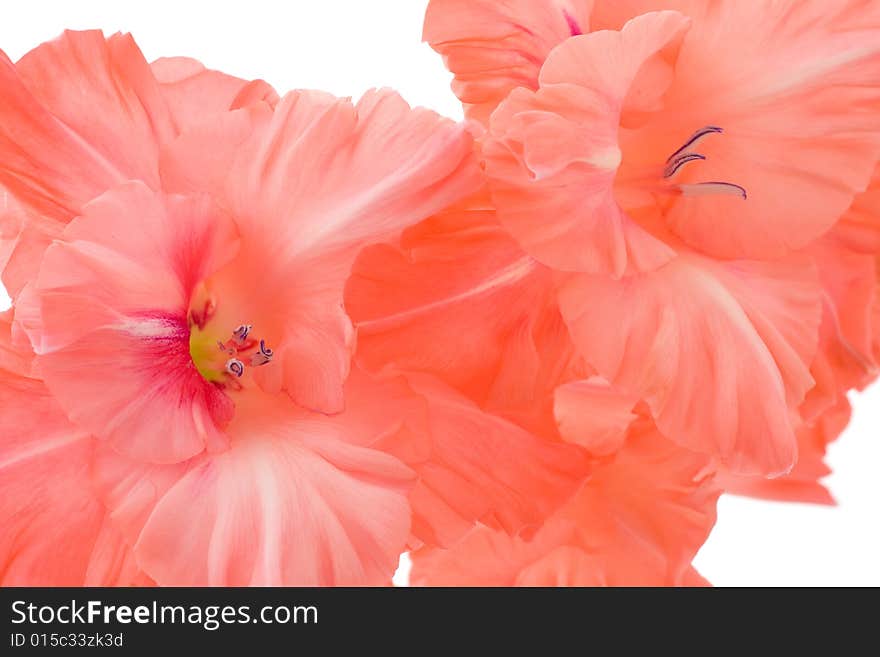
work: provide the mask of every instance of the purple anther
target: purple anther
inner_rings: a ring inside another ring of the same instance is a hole
[[[681,155],[670,163],[669,164],[664,171],[664,177],[669,178],[673,177],[681,167],[690,162],[697,160],[706,160],[706,157],[700,154],[692,153],[691,154]]]
[[[244,342],[247,338],[249,334],[252,329],[252,325],[246,325],[244,324],[237,327],[233,332],[233,338],[236,342],[240,344]]]
[[[683,194],[689,196],[716,195],[735,195],[739,196],[744,200],[748,200],[748,194],[746,189],[739,185],[732,183],[716,181],[698,183],[679,185],[679,187]]]
[[[225,368],[227,372],[239,378],[243,375],[245,367],[244,363],[238,359],[232,358],[226,362]]]
[[[687,141],[684,145],[677,150],[667,159],[667,163],[670,163],[683,153],[684,153],[704,137],[710,134],[719,134],[723,133],[723,129],[716,126],[707,126],[695,132]]]
[[[272,359],[274,354],[273,350],[267,347],[264,340],[260,340],[259,351],[251,357],[250,366],[260,366],[269,363]]]

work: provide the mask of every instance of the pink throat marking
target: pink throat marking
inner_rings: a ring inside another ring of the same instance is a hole
[[[582,35],[583,31],[577,21],[567,10],[563,10],[563,13],[570,32],[571,36],[575,36]]]

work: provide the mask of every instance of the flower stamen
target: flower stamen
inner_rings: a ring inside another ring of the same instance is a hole
[[[261,366],[271,362],[274,352],[266,346],[264,340],[260,340],[258,353],[257,353],[252,356],[249,364],[253,367]]]
[[[242,385],[239,381],[244,375],[248,367],[262,366],[271,362],[274,354],[273,350],[267,346],[266,341],[262,339],[258,341],[250,337],[253,329],[252,324],[240,324],[232,332],[230,338],[225,341],[219,340],[204,340],[208,337],[201,332],[193,329],[190,336],[190,353],[197,368],[204,378],[224,388],[241,391]],[[216,344],[216,351],[209,345]],[[191,313],[194,316],[202,313]]]
[[[663,174],[664,179],[669,179],[673,177],[688,163],[696,161],[706,161],[706,156],[691,151],[702,139],[712,134],[723,134],[723,129],[717,126],[705,126],[693,134],[686,142],[667,159]],[[689,196],[716,195],[738,195],[744,200],[748,200],[748,194],[745,188],[737,184],[721,181],[710,181],[688,184],[681,184],[674,186],[682,195]]]
[[[723,129],[716,126],[706,126],[695,132],[678,150],[677,150],[667,159],[667,163],[670,163],[680,155],[689,150],[705,137],[711,134],[723,134]]]
[[[664,171],[664,178],[671,178],[687,163],[697,160],[706,160],[706,156],[696,153],[681,154],[676,159],[669,163]]]
[[[235,358],[231,358],[225,363],[225,368],[226,372],[235,376],[239,378],[244,374],[245,367],[243,362]]]
[[[716,181],[691,184],[683,184],[678,186],[683,195],[688,196],[719,195],[734,195],[739,196],[744,200],[748,200],[748,194],[745,188],[736,184]]]
[[[236,328],[233,332],[233,340],[236,344],[240,345],[244,344],[253,327],[252,325],[242,324]]]

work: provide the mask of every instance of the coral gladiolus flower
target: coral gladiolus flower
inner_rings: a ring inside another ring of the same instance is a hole
[[[342,304],[343,286],[358,250],[432,214],[472,191],[480,183],[469,131],[426,110],[413,110],[392,91],[369,92],[357,104],[316,92],[294,92],[281,99],[179,59],[147,66],[129,38],[70,33],[26,57],[25,74],[5,59],[2,83],[15,102],[3,106],[0,179],[17,201],[19,237],[35,225],[46,237],[43,248],[14,244],[24,270],[35,271],[15,296],[15,331],[26,335],[36,354],[24,405],[50,394],[53,417],[77,438],[75,455],[34,448],[47,472],[71,461],[78,468],[65,487],[81,489],[89,505],[94,495],[108,515],[70,530],[94,534],[109,521],[125,551],[113,563],[135,563],[138,576],[163,584],[379,584],[388,581],[406,544],[450,545],[479,520],[513,534],[539,524],[569,496],[587,473],[586,456],[578,446],[548,444],[500,417],[491,415],[429,377],[373,377],[349,366],[356,335]],[[23,581],[34,576],[15,545],[0,553],[1,570]],[[62,90],[78,84],[106,111],[93,121]],[[43,81],[36,95],[30,76]],[[200,112],[200,101],[217,110]]]
[[[581,354],[605,379],[647,401],[662,432],[691,449],[716,455],[737,472],[781,474],[796,462],[796,412],[815,382],[809,371],[818,351],[822,287],[810,258],[792,252],[810,244],[836,223],[858,193],[866,189],[880,153],[880,133],[872,112],[880,111],[880,88],[868,82],[880,68],[880,16],[875,5],[858,0],[778,3],[597,2],[591,7],[558,2],[469,4],[435,0],[427,14],[425,36],[448,58],[464,102],[479,105],[478,116],[489,117],[483,152],[492,199],[502,223],[530,255],[560,272],[584,272],[563,277],[559,305]],[[637,14],[670,5],[682,10]],[[564,28],[576,13],[579,30]],[[509,90],[513,69],[520,87]],[[488,65],[518,61],[523,67]],[[496,96],[475,90],[505,90]]]
[[[720,3],[718,10],[691,18],[675,12],[650,13],[628,22],[619,33],[603,31],[569,39],[551,53],[541,70],[539,91],[516,90],[502,104],[492,119],[487,161],[501,218],[529,252],[556,268],[613,274],[653,269],[668,261],[678,248],[665,235],[670,232],[705,253],[726,258],[777,257],[804,246],[830,228],[869,182],[880,148],[876,124],[862,108],[880,107],[880,91],[861,82],[880,65],[880,48],[875,37],[880,30],[880,17],[854,23],[843,6],[829,16],[827,3],[796,3],[793,13],[779,15],[754,4]],[[726,40],[737,40],[753,60],[739,61],[735,73],[721,68],[725,60],[711,55]],[[773,35],[787,33],[821,12],[823,30],[803,28],[787,42]],[[794,73],[787,65],[789,49],[811,52]],[[747,85],[736,83],[744,65],[757,70]],[[535,212],[558,217],[548,228],[533,219]],[[823,116],[822,130],[792,127],[813,125],[812,116]],[[790,44],[763,50],[759,44]],[[758,24],[764,36],[753,33]],[[569,248],[574,239],[581,248]]]
[[[691,563],[712,527],[720,493],[827,504],[825,451],[850,420],[849,391],[866,387],[880,372],[880,4],[868,0],[430,0],[423,34],[448,64],[469,121],[461,125],[408,104],[392,90],[370,90],[357,103],[312,90],[279,95],[266,82],[236,79],[183,57],[147,62],[130,36],[70,31],[13,62],[0,52],[0,275],[14,306],[0,316],[0,526],[0,585],[385,585],[404,550],[413,552],[413,583],[425,585],[705,585]]]
[[[560,166],[569,152],[579,164],[621,161],[609,168],[616,204],[632,214],[659,192],[673,196],[667,224],[692,244],[725,255],[773,254],[811,241],[838,219],[853,190],[862,189],[877,156],[876,128],[867,109],[877,103],[876,87],[862,83],[877,64],[877,7],[867,0],[836,0],[832,2],[696,2],[692,0],[626,0],[509,2],[432,0],[426,18],[424,36],[444,57],[457,78],[454,87],[464,103],[486,118],[516,87],[512,97],[532,98],[522,90],[538,91],[532,113],[518,130],[532,130],[553,120],[560,141],[555,152]],[[592,236],[612,247],[593,255],[615,259],[604,264],[617,273],[624,267],[650,267],[663,258],[664,245],[653,243],[654,255],[637,263],[642,234],[635,225],[613,221]],[[628,20],[657,9],[679,9],[684,16],[665,13],[664,28],[656,20],[641,41],[636,33],[652,20],[640,17],[617,38],[605,32],[587,37],[577,36],[595,30],[620,30]],[[553,235],[535,234],[533,247],[546,253],[565,242],[564,223],[571,213],[558,213]],[[778,189],[807,186],[806,180],[826,181],[810,185],[809,193],[791,196],[811,206],[794,210]],[[609,186],[603,183],[580,203],[580,219],[586,218]],[[606,135],[592,145],[577,137],[577,124],[589,121],[594,140],[601,132]],[[731,199],[674,200],[678,194],[730,193]],[[758,179],[759,185],[743,184],[752,203],[736,204],[737,180]],[[574,255],[563,250],[559,258],[580,258],[567,266],[588,266],[589,245]],[[610,102],[606,115],[589,106],[591,93]],[[821,135],[803,129],[815,114],[824,117]],[[600,52],[605,41],[614,57],[591,58],[590,48]],[[699,178],[731,184],[689,187]],[[542,137],[538,134],[527,146],[537,156]],[[541,72],[552,49],[568,41],[551,59],[553,64]],[[796,243],[769,245],[775,234]],[[532,208],[520,208],[525,231]],[[793,230],[785,223],[790,215],[802,222]],[[613,115],[619,118],[620,136],[616,126],[604,123]],[[596,183],[602,178],[602,167],[592,168]],[[834,171],[847,175],[848,181],[835,182]],[[821,224],[807,232],[812,216]],[[545,180],[549,171],[529,173]],[[761,108],[760,124],[750,119]],[[623,244],[637,252],[625,255]],[[576,139],[566,141],[561,129]],[[646,168],[652,161],[656,178]],[[552,106],[540,108],[542,98]]]

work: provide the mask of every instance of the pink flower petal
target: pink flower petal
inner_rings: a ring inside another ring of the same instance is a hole
[[[39,306],[40,320],[28,332],[39,356],[39,366],[48,386],[74,421],[125,454],[155,462],[174,462],[189,458],[207,446],[217,449],[227,442],[218,429],[232,417],[232,403],[219,389],[201,377],[190,356],[188,309],[195,286],[234,255],[237,239],[234,225],[205,197],[192,198],[157,195],[139,183],[131,183],[109,192],[87,206],[82,217],[72,221],[61,240],[47,250],[35,291]],[[137,216],[138,232],[119,226],[120,217]]]
[[[0,182],[30,210],[65,223],[78,213],[83,205],[109,188],[128,179],[138,179],[155,188],[158,184],[158,155],[160,142],[174,136],[175,129],[158,85],[141,53],[130,36],[117,34],[106,39],[100,31],[78,32],[67,31],[57,40],[44,44],[27,54],[14,66],[5,55],[0,55],[0,85],[5,100],[0,109],[0,152],[4,165],[0,171]]]
[[[94,440],[86,433],[72,426],[42,382],[0,370],[0,474],[4,483],[0,504],[0,583],[4,586],[43,586],[128,585],[140,579],[128,547],[106,520],[106,513],[91,487],[90,464]]]
[[[821,308],[817,281],[811,265],[800,260],[772,263],[737,261],[718,263],[693,255],[682,256],[658,271],[617,281],[598,276],[581,275],[570,277],[560,292],[561,307],[576,344],[598,373],[623,392],[645,398],[663,434],[691,449],[721,457],[734,470],[749,473],[779,474],[788,470],[796,460],[796,442],[789,417],[813,383],[808,368],[815,354]]]
[[[558,585],[675,586],[700,584],[689,565],[715,521],[715,503],[720,491],[706,471],[707,459],[677,447],[660,436],[648,422],[640,422],[614,460],[598,468],[573,500],[549,520],[530,540],[517,539],[487,528],[478,528],[449,550],[427,549],[414,553],[411,580],[414,585],[447,586],[554,586]]]
[[[339,416],[333,424],[298,409],[280,397],[270,398],[257,392],[249,402],[256,404],[231,426],[232,448],[221,454],[205,454],[178,465],[152,466],[136,463],[103,449],[96,468],[104,498],[125,536],[133,543],[138,564],[161,585],[193,586],[297,585],[304,586],[353,585],[379,585],[390,579],[409,532],[408,492],[413,480],[411,471],[390,455],[348,442],[353,438],[365,442],[370,430]]]
[[[206,68],[196,60],[184,57],[168,57],[158,59],[150,64],[151,70],[159,83],[162,95],[169,108],[179,132],[185,132],[197,126],[215,113],[223,113],[258,102],[264,102],[273,106],[278,100],[278,95],[271,86],[262,80],[248,81]]]
[[[448,67],[455,75],[453,90],[465,106],[468,117],[487,123],[490,114],[510,91],[517,87],[536,88],[538,75],[542,63],[551,49],[575,33],[587,32],[593,0],[504,0],[430,0],[426,14],[423,37],[445,60]]]

